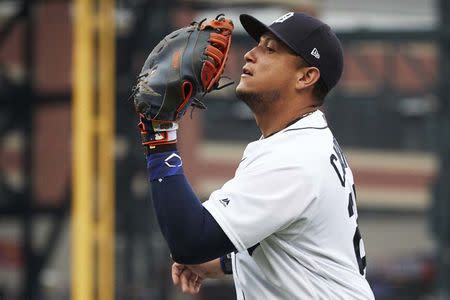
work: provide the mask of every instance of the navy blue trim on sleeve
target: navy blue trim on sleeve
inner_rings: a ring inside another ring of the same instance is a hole
[[[228,254],[220,257],[220,262],[221,270],[222,270],[224,274],[229,275],[233,274],[232,264],[232,260],[231,253]]]
[[[166,162],[178,169],[182,169],[181,159],[177,153],[176,160],[173,160],[173,153],[167,152],[157,154],[166,156],[158,158],[159,164],[155,164],[155,159],[152,154],[147,157],[149,174],[153,203],[161,231],[169,246],[174,261],[185,264],[196,264],[206,262],[220,257],[236,250],[234,246],[213,217],[204,207],[193,191],[186,178],[180,170],[173,172],[174,167],[167,166]],[[166,173],[167,168],[172,169]],[[165,159],[172,156],[170,160]]]

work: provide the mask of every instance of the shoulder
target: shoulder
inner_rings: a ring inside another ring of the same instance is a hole
[[[248,171],[258,169],[258,170],[265,169],[296,168],[299,170],[306,170],[310,167],[314,167],[318,163],[328,157],[333,147],[333,136],[321,111],[317,111],[306,118],[302,119],[288,127],[268,138],[259,140],[249,144],[246,149],[240,167]]]
[[[304,119],[302,119],[278,133],[273,139],[271,148],[276,152],[288,157],[296,157],[299,162],[307,163],[315,159],[319,159],[323,156],[328,156],[333,146],[333,135],[329,128],[326,120],[322,112],[318,111]]]

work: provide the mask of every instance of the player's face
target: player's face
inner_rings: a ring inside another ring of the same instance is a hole
[[[259,44],[244,55],[246,63],[243,67],[243,71],[241,75],[240,81],[236,89],[236,93],[238,97],[248,104],[253,111],[263,104],[262,102],[274,101],[280,99],[295,87],[296,77],[296,73],[300,60],[297,56],[275,37],[269,33],[261,36]]]

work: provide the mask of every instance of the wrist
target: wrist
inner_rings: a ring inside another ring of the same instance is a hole
[[[177,145],[177,143],[172,143],[174,144],[166,144],[154,146],[148,147],[150,146],[144,146],[146,149],[145,155],[147,156],[150,155],[157,153],[172,152],[178,152]]]
[[[167,150],[166,149],[168,145],[174,145],[176,150],[177,134],[178,124],[173,122],[160,122],[150,121],[142,117],[141,117],[138,126],[139,130],[140,128],[141,142],[144,147],[144,151],[146,155],[150,154],[150,153],[170,151],[173,149],[169,147]],[[162,147],[163,145],[165,150],[157,149]]]
[[[163,178],[178,175],[183,175],[182,160],[180,154],[176,151],[161,152],[157,152],[151,153],[146,157],[147,161],[147,168],[149,176],[150,181],[160,180],[161,182]],[[157,146],[156,149],[161,148],[165,146]]]

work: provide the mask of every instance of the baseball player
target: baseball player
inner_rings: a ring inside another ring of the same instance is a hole
[[[324,115],[319,109],[326,95],[339,81],[343,68],[343,55],[340,42],[328,26],[317,19],[302,13],[289,12],[267,26],[250,15],[241,15],[240,20],[244,28],[258,44],[244,55],[245,63],[235,94],[251,108],[262,134],[260,139],[248,144],[234,177],[216,191],[202,204],[193,192],[182,171],[182,159],[176,148],[176,121],[169,124],[155,122],[156,116],[141,120],[141,131],[148,137],[142,140],[145,145],[154,206],[162,232],[169,245],[174,263],[172,267],[172,280],[186,293],[197,294],[204,279],[232,274],[238,300],[262,299],[343,299],[375,299],[365,276],[366,258],[362,237],[358,228],[355,183],[346,158],[328,126]],[[145,100],[134,99],[142,118],[146,114],[140,107]]]

